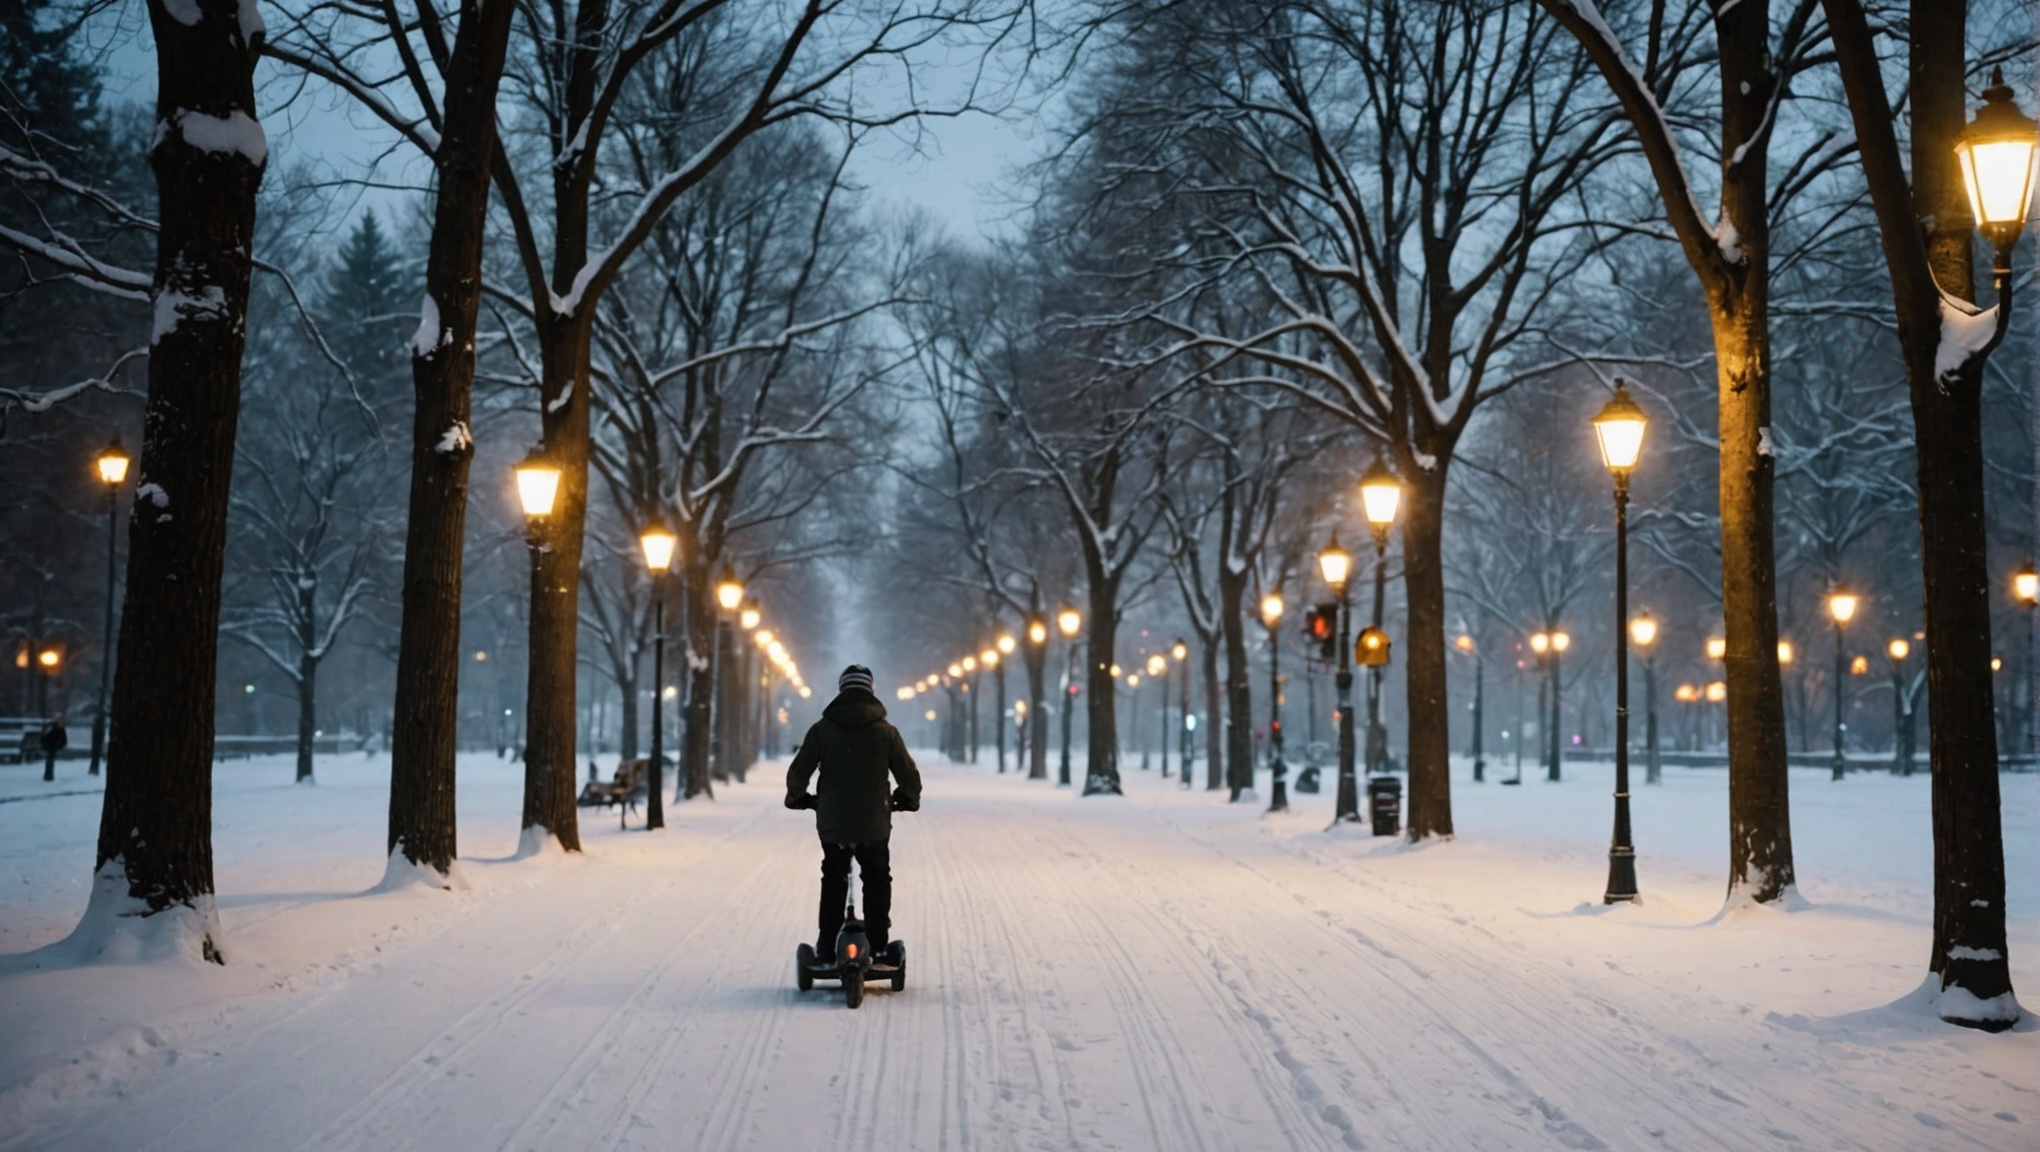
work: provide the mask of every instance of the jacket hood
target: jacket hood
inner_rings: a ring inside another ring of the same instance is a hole
[[[874,694],[866,690],[853,688],[842,691],[823,711],[824,718],[841,727],[853,729],[862,728],[885,719],[887,714],[883,705]]]

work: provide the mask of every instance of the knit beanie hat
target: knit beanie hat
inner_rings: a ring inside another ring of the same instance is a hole
[[[874,679],[870,669],[861,665],[851,664],[839,675],[838,686],[839,691],[858,689],[868,692],[872,690]]]

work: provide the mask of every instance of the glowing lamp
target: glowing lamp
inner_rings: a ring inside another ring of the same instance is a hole
[[[1853,594],[1837,590],[1829,595],[1827,602],[1828,611],[1837,625],[1846,625],[1853,618],[1859,603],[1859,598]]]
[[[1000,655],[1009,655],[1014,652],[1017,646],[1015,638],[1009,634],[1001,634],[994,645]]]
[[[726,565],[716,589],[717,602],[726,611],[736,611],[742,603],[744,592],[743,586],[736,578],[733,571]]]
[[[1640,647],[1647,648],[1654,644],[1659,628],[1658,623],[1647,613],[1630,620],[1629,628],[1631,640]]]
[[[1726,643],[1725,639],[1717,638],[1710,638],[1706,643],[1706,654],[1710,660],[1721,660],[1725,659]]]
[[[1905,638],[1895,638],[1888,643],[1887,651],[1890,658],[1896,662],[1901,662],[1908,658],[1911,646]]]
[[[754,601],[744,605],[739,614],[739,624],[743,630],[749,632],[757,629],[762,619],[761,609]]]
[[[1706,689],[1706,701],[1713,703],[1720,703],[1726,700],[1726,684],[1722,680],[1709,683]]]
[[[996,668],[1000,661],[1000,653],[996,649],[988,648],[978,656],[980,665],[987,668]]]
[[[2030,608],[2040,601],[2040,574],[2036,574],[2033,564],[2029,561],[2014,575],[2012,585],[2015,598]]]
[[[1470,653],[1474,650],[1475,644],[1471,635],[1462,633],[1454,641],[1455,646],[1459,651]]]
[[[529,519],[536,520],[549,516],[553,509],[557,494],[561,470],[544,457],[541,449],[535,448],[515,467],[514,472],[520,504],[524,515]]]
[[[1554,631],[1550,637],[1550,645],[1554,652],[1562,653],[1569,648],[1570,638],[1568,633],[1561,631]]]
[[[1777,649],[1778,660],[1781,666],[1788,666],[1792,664],[1795,656],[1793,645],[1789,640],[1780,640]]]
[[[1284,611],[1284,602],[1279,594],[1270,594],[1262,599],[1260,606],[1260,614],[1265,624],[1272,628],[1280,619]]]
[[[2004,83],[2001,69],[1994,69],[1991,86],[1984,91],[1984,105],[1959,135],[1955,150],[1976,225],[2001,251],[2016,243],[2029,210],[2036,136],[2036,122],[2023,114],[2013,100],[2013,90]]]
[[[1360,487],[1365,515],[1370,525],[1377,533],[1382,532],[1395,521],[1402,489],[1401,482],[1378,455],[1360,479]]]
[[[1076,636],[1082,625],[1082,616],[1075,608],[1064,608],[1057,614],[1057,626],[1062,635],[1068,638]]]
[[[640,544],[649,571],[656,575],[662,575],[669,571],[677,548],[678,537],[660,521],[654,520],[640,532]]]
[[[1178,662],[1186,660],[1189,653],[1187,643],[1180,638],[1174,642],[1170,653]]]
[[[1158,653],[1149,657],[1145,665],[1147,673],[1150,677],[1159,677],[1165,674],[1167,669],[1167,659]]]
[[[1618,384],[1613,397],[1594,417],[1592,423],[1596,434],[1604,465],[1619,476],[1626,476],[1638,463],[1648,419],[1643,410],[1631,400],[1625,385]]]
[[[110,488],[116,487],[122,483],[128,470],[130,459],[117,434],[102,451],[96,459],[97,470],[102,481]]]
[[[1532,634],[1528,639],[1533,652],[1540,656],[1544,655],[1550,648],[1550,638],[1549,634],[1542,632]]]
[[[1340,545],[1335,532],[1318,557],[1322,574],[1326,584],[1336,592],[1343,593],[1352,569],[1352,556]]]

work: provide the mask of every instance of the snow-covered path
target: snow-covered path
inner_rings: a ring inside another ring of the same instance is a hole
[[[1605,806],[1605,785],[1461,788],[1463,840],[1413,851],[1357,834],[1322,834],[1329,796],[1297,796],[1298,812],[1272,818],[1132,772],[1128,798],[1080,801],[1041,782],[934,766],[924,813],[898,818],[896,931],[910,946],[910,988],[846,1011],[838,995],[792,990],[791,948],[811,930],[816,854],[808,817],[781,809],[770,769],[678,813],[674,829],[654,838],[591,815],[585,858],[493,859],[466,843],[468,892],[281,892],[237,906],[232,860],[221,864],[230,969],[130,970],[157,1004],[102,1000],[123,971],[99,967],[0,975],[0,1026],[18,1038],[0,1058],[0,1145],[59,1149],[651,1149],[2032,1148],[2040,1118],[2040,1032],[1988,1038],[1941,1028],[1897,1001],[1916,980],[1924,936],[1903,884],[1852,875],[1845,896],[1893,901],[1875,910],[1820,900],[1811,911],[1714,914],[1720,880],[1703,862],[1652,861],[1649,819],[1638,818],[1648,905],[1609,912],[1590,902],[1602,877],[1591,847],[1523,834],[1524,821]],[[1689,773],[1654,792],[1665,841],[1705,823],[1720,774]],[[366,773],[358,804],[345,783],[318,788],[329,822],[373,800]],[[2014,928],[2024,989],[2039,997],[2031,920]],[[1516,839],[1479,835],[1495,805],[1515,805]],[[465,773],[463,792],[491,796],[508,770]],[[1923,781],[1852,780],[1851,802]],[[295,845],[314,879],[328,844],[309,834]],[[81,800],[0,807],[0,823],[34,810]],[[246,856],[284,872],[283,846]],[[2011,863],[2027,897],[2030,845]],[[44,814],[53,844],[66,821]]]

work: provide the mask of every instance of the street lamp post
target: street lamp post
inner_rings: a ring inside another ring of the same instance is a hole
[[[1179,679],[1179,695],[1178,726],[1180,730],[1180,753],[1179,757],[1182,787],[1188,790],[1192,785],[1193,746],[1194,730],[1191,725],[1189,706],[1190,676],[1187,661],[1189,650],[1186,642],[1179,637],[1172,645],[1171,654],[1176,663],[1176,674]]]
[[[737,616],[737,626],[741,635],[733,637],[732,655],[738,661],[737,694],[731,717],[731,731],[736,743],[734,762],[738,765],[736,773],[740,783],[758,754],[759,744],[752,698],[754,691],[763,696],[756,673],[756,645],[747,641],[757,632],[762,620],[761,604],[755,599],[747,597],[742,603]]]
[[[38,677],[37,693],[38,697],[38,712],[47,730],[51,723],[51,715],[48,700],[49,683],[60,673],[64,655],[56,647],[42,649],[37,655]],[[54,782],[55,751],[51,750],[45,754],[44,782]]]
[[[1646,784],[1661,784],[1661,772],[1658,718],[1655,689],[1655,652],[1654,643],[1658,633],[1658,623],[1646,612],[1629,621],[1630,640],[1644,653],[1641,662],[1644,674],[1646,705]]]
[[[1474,661],[1476,676],[1475,691],[1472,709],[1472,729],[1471,752],[1474,763],[1473,782],[1484,782],[1485,764],[1483,750],[1484,722],[1484,661],[1472,635],[1463,632],[1455,641],[1455,646]]]
[[[660,520],[654,517],[640,533],[641,548],[651,580],[651,595],[654,605],[654,635],[653,639],[654,673],[646,831],[665,827],[663,809],[663,785],[664,730],[663,717],[664,683],[663,678],[665,579],[670,569],[678,541],[676,535]]]
[[[1281,679],[1279,673],[1279,623],[1284,611],[1284,602],[1279,594],[1271,594],[1263,598],[1260,607],[1260,614],[1268,635],[1270,650],[1270,705],[1271,799],[1268,812],[1286,811],[1288,807],[1281,712]]]
[[[1071,785],[1071,749],[1072,715],[1077,690],[1077,643],[1075,638],[1082,626],[1082,616],[1075,608],[1065,607],[1057,615],[1057,627],[1066,641],[1066,680],[1062,695],[1061,745],[1058,786]]]
[[[1146,662],[1146,668],[1149,678],[1155,685],[1158,697],[1159,711],[1160,774],[1162,779],[1168,779],[1170,773],[1169,758],[1168,687],[1167,681],[1170,671],[1169,659],[1159,652],[1150,656]]]
[[[1887,647],[1887,654],[1890,661],[1894,699],[1894,760],[1892,772],[1906,776],[1912,775],[1913,735],[1912,711],[1909,705],[1905,682],[1905,663],[1910,653],[1910,643],[1903,637],[1891,639]]]
[[[1339,543],[1335,532],[1318,557],[1323,578],[1334,595],[1339,610],[1338,668],[1336,679],[1339,720],[1339,779],[1333,823],[1359,821],[1355,771],[1356,752],[1352,711],[1352,664],[1349,583],[1353,558]]]
[[[968,676],[964,689],[970,700],[968,723],[968,740],[967,761],[973,765],[977,762],[981,743],[980,734],[978,693],[979,675],[979,662],[975,656],[965,656],[960,663]]]
[[[1618,384],[1614,396],[1594,418],[1593,425],[1604,462],[1613,475],[1616,522],[1616,659],[1615,806],[1608,882],[1604,903],[1631,902],[1638,898],[1631,824],[1628,772],[1628,641],[1626,532],[1630,476],[1639,459],[1647,420],[1642,410],[1630,399],[1625,386]]]
[[[2013,596],[2027,611],[2027,662],[2028,694],[2026,698],[2028,751],[2040,755],[2040,629],[2040,613],[2035,613],[2036,605],[2040,605],[2040,577],[2032,562],[2028,560],[2013,577]]]
[[[88,775],[98,775],[105,743],[110,690],[110,674],[115,655],[114,618],[115,605],[118,493],[129,467],[130,459],[117,434],[96,459],[97,472],[106,489],[107,519],[107,573],[98,703],[94,720]]]
[[[1858,596],[1836,588],[1827,598],[1827,608],[1834,626],[1834,705],[1833,750],[1831,761],[1831,781],[1842,781],[1846,772],[1845,749],[1846,724],[1845,719],[1845,703],[1847,664],[1844,649],[1844,629],[1855,613],[1858,606]]]
[[[1550,754],[1548,780],[1556,783],[1562,779],[1563,733],[1562,689],[1562,655],[1569,647],[1570,635],[1563,631],[1554,631],[1549,635],[1550,714],[1549,736]]]
[[[730,673],[730,665],[734,658],[730,615],[739,610],[744,598],[744,587],[736,578],[733,568],[726,561],[716,588],[718,607],[716,637],[712,656],[710,706],[710,753],[711,775],[726,779],[730,775],[725,728],[728,724],[730,693],[725,682]]]
[[[1385,558],[1389,530],[1397,515],[1402,485],[1378,455],[1360,480],[1363,507],[1376,548],[1372,629],[1381,634],[1385,612]],[[1384,662],[1371,662],[1369,668],[1367,768],[1370,775],[1384,770],[1386,758],[1386,734],[1380,716]]]
[[[521,509],[526,518],[532,607],[536,612],[541,588],[541,561],[547,546],[545,532],[556,500],[561,473],[558,466],[546,456],[542,444],[533,447],[513,470]],[[527,737],[522,755],[527,761],[531,754],[529,737],[530,729],[529,699],[537,671],[535,662],[527,660]]]
[[[996,769],[999,774],[1004,774],[1006,765],[1005,748],[1005,728],[1006,696],[1004,654],[1010,652],[1015,645],[1011,636],[1002,636],[978,655],[981,666],[992,670],[995,682],[996,704],[993,720],[996,754]]]
[[[1029,714],[1020,740],[1021,756],[1025,762],[1028,779],[1046,779],[1048,712],[1043,707],[1046,684],[1045,660],[1049,631],[1048,622],[1037,615],[1029,619],[1026,632],[1030,698],[1028,702]]]

